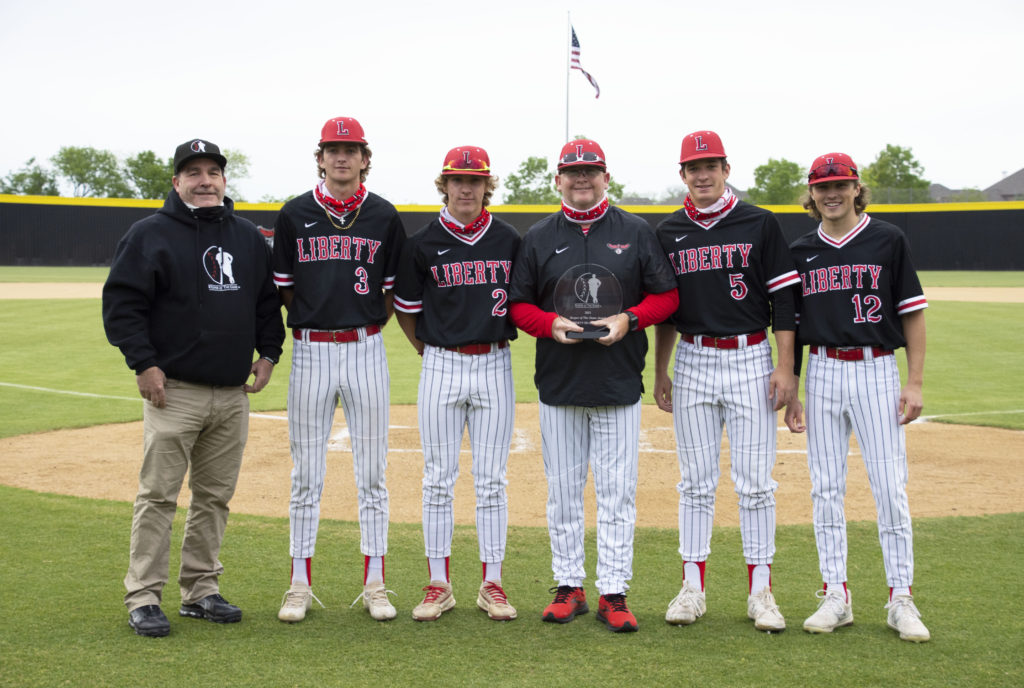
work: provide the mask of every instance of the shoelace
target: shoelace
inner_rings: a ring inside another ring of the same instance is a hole
[[[487,582],[483,589],[489,597],[491,597],[494,602],[498,604],[507,604],[507,597],[501,586],[493,582]]]
[[[828,605],[837,615],[841,615],[845,610],[845,597],[840,593],[833,593],[831,594],[824,590],[818,590],[815,594],[820,600],[818,607],[820,608]]]
[[[428,585],[422,589],[426,592],[423,602],[426,603],[430,603],[434,602],[449,591],[442,587]]]
[[[625,596],[621,595],[608,595],[604,598],[614,612],[627,612],[629,611],[627,606]]]
[[[384,604],[388,604],[389,602],[387,598],[387,594],[398,595],[393,591],[385,588],[382,586],[369,591],[364,591],[358,595],[356,599],[350,604],[350,608],[352,607],[365,597],[368,597],[368,602],[370,602],[371,606],[376,602]]]
[[[553,601],[554,604],[560,604],[568,602],[575,592],[575,589],[569,586],[560,586],[549,590],[549,593],[553,592],[556,595]]]
[[[755,602],[765,610],[771,610],[778,611],[779,609],[778,605],[774,600],[771,594],[770,589],[766,587],[755,596]]]
[[[905,613],[913,615],[915,617],[920,618],[920,614],[913,602],[912,599],[902,596],[895,598],[886,605],[886,609],[894,608],[894,615],[898,616],[899,615]]]
[[[285,606],[293,607],[304,606],[303,598],[307,591],[296,591],[290,590],[285,593],[282,604]],[[322,608],[326,609],[326,606],[309,589],[308,593]]]

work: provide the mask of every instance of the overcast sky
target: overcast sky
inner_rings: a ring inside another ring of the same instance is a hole
[[[248,200],[301,193],[316,181],[312,157],[324,121],[336,115],[354,116],[362,123],[375,156],[367,187],[397,204],[439,204],[432,182],[449,147],[482,145],[502,178],[530,154],[554,160],[566,138],[567,11],[582,45],[582,64],[601,85],[600,100],[580,72],[572,72],[569,85],[570,135],[584,134],[602,143],[613,175],[632,194],[657,195],[679,184],[676,163],[683,134],[709,128],[721,134],[732,166],[731,183],[742,189],[753,184],[753,169],[772,157],[793,160],[806,168],[818,154],[839,149],[866,166],[888,142],[911,148],[929,180],[954,188],[985,187],[1024,167],[1021,35],[1024,4],[1020,0],[811,2],[732,0],[728,2],[558,2],[527,0],[512,2],[358,2],[181,0],[173,3],[118,0],[0,3],[0,62],[4,72],[0,176],[20,167],[32,156],[45,161],[64,145],[110,148],[122,158],[148,148],[167,158],[184,139],[202,137],[249,154],[252,177],[240,185]]]

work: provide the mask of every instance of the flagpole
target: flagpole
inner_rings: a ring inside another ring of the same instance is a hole
[[[571,62],[571,53],[572,49],[571,42],[571,34],[572,30],[571,19],[571,13],[567,11],[567,20],[570,33],[566,35],[567,56],[566,67],[566,95],[565,118],[565,136],[562,142],[569,141],[569,94],[570,84]]]

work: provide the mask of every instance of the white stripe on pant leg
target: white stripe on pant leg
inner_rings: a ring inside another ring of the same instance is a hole
[[[822,579],[826,582],[839,583],[847,581],[847,537],[844,507],[847,481],[847,465],[851,427],[848,416],[849,389],[844,376],[844,362],[815,355],[809,355],[806,383],[807,460],[812,484],[812,506],[815,537]]]
[[[459,354],[429,345],[425,347],[419,389],[418,415],[424,458],[423,487],[423,528],[426,557],[441,558],[450,556],[454,525],[453,511],[454,485],[459,473],[459,453],[467,415],[468,388],[463,369],[465,365]]]
[[[340,345],[342,359],[340,367],[342,372],[341,402],[350,431],[353,454],[353,467],[358,496],[361,539],[361,552],[368,556],[384,556],[387,552],[388,526],[388,494],[385,481],[390,397],[390,383],[383,339],[379,333],[358,341]]]
[[[723,350],[721,357],[724,374],[725,422],[729,439],[731,475],[738,498],[740,527],[745,560],[749,564],[771,564],[775,551],[776,507],[774,493],[778,485],[772,477],[776,448],[776,417],[769,399],[769,378],[772,370],[771,349],[767,341],[757,345],[733,350]]]
[[[878,510],[878,532],[889,587],[911,586],[913,581],[913,562],[912,527],[906,490],[907,476],[907,461],[904,429],[898,423],[897,411],[900,394],[900,378],[895,356],[887,356],[851,364],[856,383],[856,401],[852,415],[852,421],[867,471],[869,482]]]
[[[717,363],[717,349],[702,349],[681,341],[677,348],[673,385],[673,418],[681,480],[677,487],[679,494],[679,553],[684,561],[704,561],[709,555],[715,504],[715,493],[719,479],[721,440],[724,421],[723,411],[717,400],[720,383],[720,374]]]
[[[314,556],[320,515],[320,507],[325,475],[327,446],[337,402],[337,381],[328,346],[295,341],[288,393],[288,418],[291,454],[293,462],[290,508],[290,552],[292,557],[305,558]]]
[[[585,578],[583,496],[588,467],[589,441],[587,410],[581,407],[563,406],[549,406],[540,401],[539,411],[545,472],[548,484],[547,518],[552,554],[552,568],[555,580],[559,583],[576,587],[581,586]]]
[[[593,457],[592,468],[594,476],[597,507],[597,536],[598,556],[596,585],[600,594],[604,595],[625,592],[632,576],[633,547],[636,516],[635,496],[637,481],[641,404],[639,400],[633,405],[599,407],[592,410],[590,428]]]
[[[468,419],[473,459],[472,469],[476,499],[476,520],[479,556],[482,562],[499,563],[505,559],[508,518],[507,479],[507,464],[513,429],[515,402],[510,352],[507,347],[485,355],[471,356],[472,390]]]

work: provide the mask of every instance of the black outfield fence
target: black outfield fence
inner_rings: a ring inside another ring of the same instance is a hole
[[[77,266],[108,266],[118,241],[132,223],[156,211],[163,202],[108,199],[78,199],[0,195],[0,265]],[[945,204],[871,205],[867,213],[903,228],[910,242],[916,266],[924,270],[1024,270],[1024,202],[990,202]],[[558,208],[551,206],[496,206],[491,211],[524,233],[535,222]],[[788,241],[816,228],[816,223],[796,206],[778,206],[770,208],[776,212]],[[280,204],[238,204],[237,212],[257,224],[269,236]],[[407,233],[413,233],[436,216],[438,206],[398,206]],[[676,208],[660,206],[624,206],[655,226]]]

